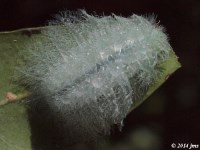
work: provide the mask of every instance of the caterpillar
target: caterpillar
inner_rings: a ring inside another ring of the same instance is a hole
[[[26,65],[22,72],[23,84],[24,82],[32,93],[30,100],[30,106],[38,109],[39,114],[37,119],[44,120],[52,120],[59,127],[56,130],[60,133],[64,134],[64,138],[66,145],[72,145],[76,143],[92,141],[106,135],[109,135],[113,125],[118,125],[120,129],[123,125],[123,121],[130,109],[138,100],[142,99],[151,84],[162,72],[158,65],[167,59],[172,49],[164,32],[162,27],[157,24],[154,19],[145,18],[134,14],[127,18],[115,15],[107,16],[92,16],[83,10],[75,13],[71,13],[67,11],[57,15],[56,20],[50,21],[48,28],[41,33],[46,40],[40,41],[34,41],[27,46]]]

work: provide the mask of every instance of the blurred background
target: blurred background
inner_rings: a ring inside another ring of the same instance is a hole
[[[60,11],[68,9],[69,10],[86,9],[88,13],[95,13],[101,15],[103,14],[108,15],[112,13],[124,16],[129,16],[134,13],[140,15],[156,14],[158,22],[166,28],[166,31],[169,36],[170,42],[183,67],[170,77],[167,82],[140,106],[128,115],[124,123],[124,127],[121,132],[117,131],[113,131],[112,140],[115,149],[124,150],[167,150],[172,149],[171,144],[185,143],[200,144],[200,59],[200,1],[198,0],[0,0],[0,31],[7,31],[22,28],[43,26],[47,25],[47,21],[53,19],[53,16]]]

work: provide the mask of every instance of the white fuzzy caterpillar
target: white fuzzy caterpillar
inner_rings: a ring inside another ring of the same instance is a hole
[[[98,17],[88,15],[84,10],[74,15],[66,13],[58,17],[60,19],[51,22],[47,30],[43,31],[43,35],[47,40],[43,42],[38,41],[27,47],[29,55],[27,67],[25,68],[24,81],[31,88],[33,95],[38,96],[32,100],[37,103],[37,99],[41,99],[47,103],[50,109],[56,117],[61,118],[62,122],[62,126],[70,140],[78,142],[91,140],[103,135],[109,134],[112,125],[116,124],[121,125],[129,110],[136,100],[140,100],[153,81],[158,77],[161,72],[157,65],[167,59],[170,52],[172,50],[168,42],[167,37],[163,32],[161,27],[157,26],[153,21],[149,21],[141,16],[133,15],[128,18],[119,17],[115,15]]]

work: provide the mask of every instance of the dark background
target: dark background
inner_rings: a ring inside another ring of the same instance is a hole
[[[113,13],[124,16],[129,16],[134,13],[139,15],[156,14],[158,22],[165,27],[170,39],[170,42],[182,65],[182,68],[172,75],[167,82],[144,103],[130,114],[125,121],[125,126],[121,132],[113,132],[113,140],[116,142],[122,141],[131,136],[134,144],[134,136],[141,135],[145,132],[159,138],[158,142],[163,146],[159,148],[169,150],[172,143],[187,143],[200,144],[200,63],[199,59],[200,55],[200,1],[198,0],[0,0],[0,31],[5,31],[28,27],[46,26],[48,20],[52,19],[54,14],[65,9],[72,10],[83,8],[87,10],[87,12],[91,13],[95,12],[100,15],[104,13],[106,15]],[[144,139],[148,138],[144,135]]]

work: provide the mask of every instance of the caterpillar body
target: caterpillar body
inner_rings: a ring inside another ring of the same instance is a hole
[[[44,107],[48,108],[48,114],[46,110],[42,110],[45,115],[41,115],[41,109],[39,115],[42,121],[45,118],[54,119],[59,129],[65,136],[65,143],[69,144],[90,141],[105,135],[109,135],[112,125],[116,124],[122,127],[123,121],[131,107],[137,100],[142,98],[151,84],[162,72],[158,66],[159,64],[167,59],[172,49],[168,42],[167,36],[163,32],[163,28],[157,25],[154,20],[135,15],[126,18],[114,15],[101,17],[89,15],[84,10],[76,14],[72,14],[65,12],[57,16],[57,20],[49,22],[49,28],[41,33],[46,39],[44,42],[36,41],[27,46],[27,64],[23,72],[23,82],[28,85],[33,95],[30,101],[32,107]]]

